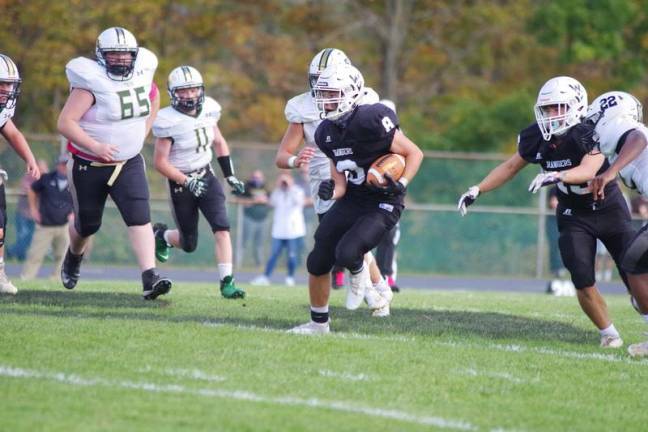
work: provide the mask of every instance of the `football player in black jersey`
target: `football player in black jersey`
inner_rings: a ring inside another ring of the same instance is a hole
[[[619,267],[625,248],[633,236],[629,211],[618,185],[612,182],[605,187],[605,199],[596,201],[588,186],[588,181],[607,169],[608,163],[598,149],[594,136],[594,125],[583,120],[587,109],[587,95],[583,86],[573,78],[562,76],[549,80],[540,90],[535,108],[536,122],[520,132],[518,139],[518,152],[494,169],[478,184],[469,188],[459,199],[458,208],[462,216],[480,194],[496,189],[511,179],[529,163],[541,165],[543,172],[534,179],[529,188],[533,192],[546,185],[557,184],[559,202],[556,213],[560,235],[559,244],[562,259],[577,290],[577,297],[583,310],[600,331],[602,348],[619,348],[624,343],[609,317],[606,304],[595,284],[595,269],[596,239],[601,239]],[[619,271],[627,285],[625,272]]]
[[[368,268],[363,263],[364,254],[376,247],[387,231],[394,227],[401,215],[406,188],[417,172],[423,157],[421,150],[400,131],[398,119],[394,111],[382,104],[357,105],[364,86],[363,76],[356,68],[348,64],[338,64],[327,67],[320,76],[315,87],[317,105],[324,119],[317,129],[315,135],[316,144],[331,161],[331,179],[321,183],[318,194],[324,200],[332,199],[337,201],[322,220],[314,236],[315,245],[308,257],[309,287],[312,321],[292,329],[293,333],[312,334],[329,332],[328,304],[330,289],[327,276],[334,264],[348,268],[351,273],[346,305],[350,309],[357,309],[365,297],[365,292],[371,285]],[[386,187],[371,187],[366,181],[366,175],[372,163],[378,158],[391,152],[403,155],[406,165],[403,176],[397,181],[389,178]]]

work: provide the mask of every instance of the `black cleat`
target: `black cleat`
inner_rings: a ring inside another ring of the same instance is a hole
[[[63,286],[67,289],[74,289],[80,277],[80,268],[83,257],[83,254],[77,255],[72,254],[68,247],[61,270],[61,279]]]
[[[167,294],[171,290],[172,286],[172,282],[169,278],[163,277],[157,274],[154,274],[150,282],[144,284],[143,293],[143,298],[146,300],[154,300],[161,295]]]

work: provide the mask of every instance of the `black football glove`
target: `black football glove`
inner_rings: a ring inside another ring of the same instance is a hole
[[[202,178],[194,177],[187,177],[184,185],[195,197],[199,198],[205,195],[207,191],[208,186],[206,182]]]
[[[335,187],[335,183],[333,179],[329,179],[321,182],[318,191],[318,197],[325,201],[330,200],[333,196],[334,189]]]
[[[382,195],[390,197],[396,196],[402,194],[404,194],[406,190],[406,186],[402,183],[398,181],[394,181],[392,177],[388,174],[385,174],[384,177],[388,183],[384,186],[377,186],[368,183],[369,188],[373,191]]]
[[[235,195],[242,195],[245,191],[245,186],[243,182],[233,175],[226,178],[227,183],[229,184],[232,189],[232,193]]]

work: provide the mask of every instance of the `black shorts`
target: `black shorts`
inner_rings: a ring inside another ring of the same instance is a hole
[[[362,267],[364,254],[376,247],[385,234],[395,226],[399,219],[403,209],[403,205],[372,202],[361,202],[351,199],[342,199],[331,208],[322,219],[314,235],[315,243],[314,247],[308,258],[307,266],[310,274],[321,275],[328,273],[335,264],[353,271]]]
[[[97,232],[101,225],[103,213],[108,195],[112,198],[127,226],[139,226],[150,223],[149,192],[146,176],[144,160],[140,154],[124,162],[118,174],[116,171],[117,167],[112,165],[98,166],[93,162],[75,156],[68,164],[68,177],[75,210],[75,228],[82,237],[87,237]]]
[[[180,239],[184,250],[190,252],[196,249],[198,233],[198,210],[201,212],[211,227],[212,232],[223,231],[229,231],[230,227],[225,203],[226,199],[222,186],[208,166],[202,170],[203,179],[207,182],[207,189],[205,195],[199,198],[195,197],[187,188],[173,181],[169,180],[169,189],[174,219],[180,234]]]
[[[620,195],[614,202],[601,209],[593,210],[569,209],[559,205],[556,212],[559,233],[559,246],[563,263],[570,273],[572,281],[577,289],[586,288],[595,284],[595,270],[596,248],[597,239],[601,240],[614,260],[627,287],[626,273],[622,269],[621,264],[624,252],[636,232],[631,223],[631,217],[625,199]]]

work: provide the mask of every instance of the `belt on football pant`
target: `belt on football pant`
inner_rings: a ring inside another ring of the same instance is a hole
[[[113,162],[107,163],[95,161],[91,161],[89,165],[96,167],[110,167],[110,166],[114,167],[113,172],[108,180],[107,185],[112,186],[118,177],[123,167],[127,161]]]
[[[189,177],[194,177],[201,178],[208,174],[211,170],[211,166],[210,165],[206,165],[206,166],[190,172],[185,172],[184,174]]]

